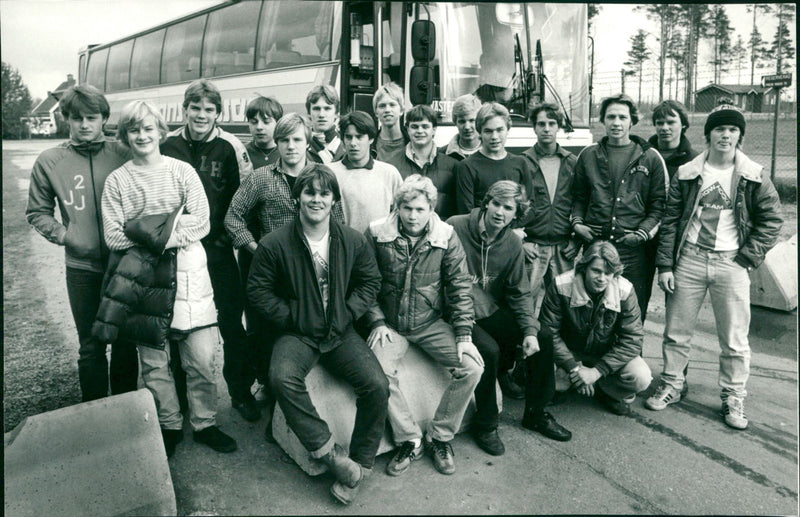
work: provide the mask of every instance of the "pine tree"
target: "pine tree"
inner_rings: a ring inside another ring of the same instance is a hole
[[[652,4],[648,5],[639,5],[633,10],[646,12],[648,19],[655,21],[659,24],[659,28],[660,36],[657,38],[660,44],[659,63],[659,102],[663,101],[664,97],[665,67],[667,56],[667,48],[672,36],[673,29],[676,16],[676,9],[674,5],[666,4]]]
[[[731,53],[732,59],[736,62],[737,78],[737,84],[741,84],[741,75],[742,65],[743,61],[747,58],[747,50],[743,39],[740,33],[737,37],[736,42],[731,49]]]
[[[671,98],[678,98],[679,83],[682,75],[684,76],[684,83],[685,81],[686,54],[687,50],[686,45],[682,32],[678,29],[675,29],[670,40],[667,56],[673,63],[675,71],[675,96]]]
[[[651,53],[646,44],[647,32],[641,29],[634,35],[630,39],[631,47],[628,52],[628,59],[623,65],[636,69],[639,81],[638,86],[638,98],[637,103],[641,104],[642,71],[644,62],[650,58]]]
[[[794,4],[778,4],[778,15],[779,23],[768,52],[769,58],[782,64],[778,67],[778,72],[786,71],[791,68],[791,64],[795,58],[795,49],[792,43],[791,36],[787,25],[794,20],[795,13],[794,10]]]
[[[2,74],[0,86],[0,91],[2,91],[2,139],[10,138],[11,139],[20,138],[22,127],[21,117],[28,116],[32,107],[32,101],[29,91],[17,69],[12,68],[8,63],[2,62]]]
[[[591,32],[593,20],[599,13],[602,7],[602,4],[592,3],[588,3],[587,6],[588,28],[589,32]]]
[[[686,51],[685,55],[686,63],[686,83],[684,104],[690,109],[694,106],[693,91],[696,82],[697,64],[699,41],[707,34],[708,28],[707,22],[709,10],[709,5],[705,4],[680,4],[678,12],[679,16],[679,23],[683,25],[687,29],[686,40]]]
[[[754,74],[755,70],[758,66],[760,61],[767,58],[768,50],[757,26],[757,16],[760,11],[763,14],[771,13],[773,9],[771,5],[767,4],[753,4],[747,6],[747,12],[753,12],[753,24],[752,29],[748,43],[750,49],[751,61],[751,66],[750,85],[754,84]]]
[[[714,69],[714,82],[720,85],[722,74],[728,71],[728,66],[732,60],[731,51],[732,47],[730,35],[733,29],[730,25],[730,21],[723,5],[717,4],[712,7],[711,14],[712,29],[711,34],[713,41],[714,57],[712,61]]]

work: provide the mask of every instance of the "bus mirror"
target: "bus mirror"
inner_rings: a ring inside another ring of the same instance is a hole
[[[411,32],[411,45],[413,60],[420,62],[428,62],[433,61],[435,54],[435,43],[436,39],[435,26],[430,20],[417,20],[413,22]]]
[[[412,104],[417,105],[423,104],[430,105],[433,99],[434,87],[434,72],[432,67],[428,66],[422,66],[418,65],[412,67],[410,73],[409,82],[410,86],[409,91],[409,97]]]

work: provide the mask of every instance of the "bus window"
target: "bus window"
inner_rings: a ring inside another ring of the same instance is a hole
[[[115,91],[129,89],[129,82],[131,58],[131,53],[134,41],[132,39],[115,45],[110,48],[106,77],[106,91]]]
[[[161,52],[165,29],[164,29],[138,37],[135,41],[131,63],[131,88],[137,88],[155,85],[159,83],[159,76],[161,61]]]
[[[200,57],[201,43],[206,19],[206,15],[190,19],[176,25],[168,27],[165,39],[161,76],[161,83],[170,83],[197,79],[200,75]]]
[[[79,58],[79,83],[83,85],[86,81],[86,64],[87,54],[81,54]]]
[[[262,11],[256,69],[267,69],[314,63],[331,59],[331,38],[333,18],[333,2],[297,2],[282,0],[266,2]]]
[[[86,77],[86,82],[96,87],[102,91],[105,91],[105,78],[106,64],[109,50],[106,48],[90,54]]]
[[[261,3],[251,1],[236,4],[220,9],[209,14],[209,19],[204,39],[202,73],[203,77],[211,77],[252,71],[254,64],[254,55],[256,35],[256,25]]]

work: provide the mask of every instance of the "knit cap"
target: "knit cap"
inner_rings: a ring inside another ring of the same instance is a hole
[[[722,104],[714,109],[709,115],[705,123],[704,130],[705,137],[716,127],[723,125],[733,125],[738,127],[742,137],[745,133],[746,121],[741,111],[735,106],[728,104]]]

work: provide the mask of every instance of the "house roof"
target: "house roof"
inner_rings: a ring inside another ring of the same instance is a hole
[[[726,84],[713,84],[713,83],[695,91],[695,95],[704,91],[712,89],[717,89],[729,94],[734,94],[765,93],[770,89],[757,85]]]
[[[67,80],[61,83],[56,89],[51,92],[58,100],[61,94],[68,89],[73,86],[75,86],[76,82],[72,74],[68,74]]]
[[[31,112],[32,116],[49,117],[52,111],[58,104],[58,100],[50,93],[45,99],[40,102],[37,106],[33,108]]]

